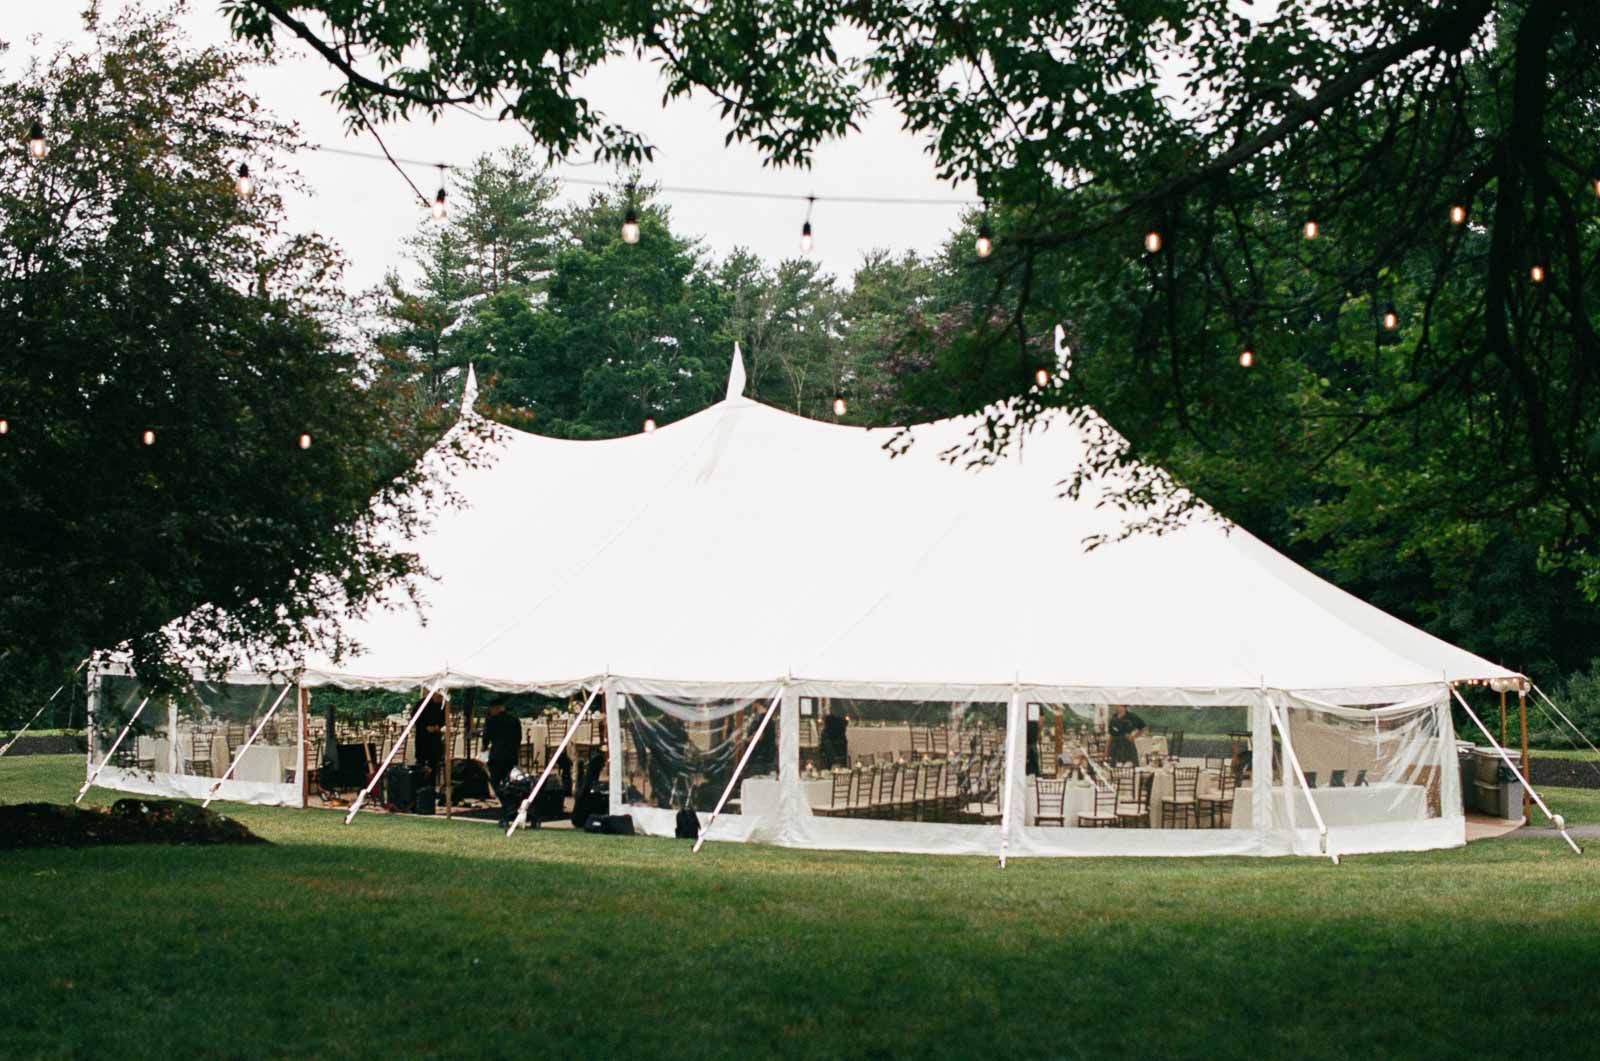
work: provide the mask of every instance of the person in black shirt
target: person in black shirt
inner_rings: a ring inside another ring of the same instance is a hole
[[[1114,712],[1108,724],[1108,731],[1111,739],[1110,748],[1110,761],[1113,766],[1128,764],[1137,766],[1139,758],[1135,739],[1145,733],[1146,725],[1142,719],[1130,713],[1125,705],[1114,705]]]
[[[507,827],[516,813],[516,807],[512,806],[506,794],[509,775],[517,760],[521,742],[521,721],[507,713],[504,700],[496,699],[490,703],[482,734],[483,743],[488,747],[488,762],[490,783],[502,807],[500,826]]]
[[[415,727],[415,751],[416,763],[427,771],[428,782],[436,785],[440,783],[444,756],[444,745],[443,730],[445,719],[443,694],[435,692],[424,705]]]

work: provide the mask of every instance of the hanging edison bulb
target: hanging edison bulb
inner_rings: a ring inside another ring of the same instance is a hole
[[[236,175],[236,188],[238,195],[242,198],[248,198],[252,196],[255,189],[254,180],[247,165],[241,162]]]
[[[1399,322],[1397,311],[1392,301],[1386,305],[1381,317],[1382,328],[1389,331],[1394,331],[1398,328]]]
[[[1449,216],[1450,220],[1453,225],[1461,225],[1466,221],[1467,215],[1467,211],[1465,206],[1459,203],[1451,206],[1449,212]]]
[[[144,445],[149,446],[153,445],[155,441],[155,432],[149,428],[143,431],[141,438]]]
[[[1309,218],[1304,222],[1302,230],[1303,238],[1308,241],[1317,239],[1320,233],[1319,223],[1315,219]]]
[[[651,433],[655,431],[657,427],[656,421],[652,418],[646,418],[643,424],[643,429],[645,433]]]
[[[1144,236],[1144,247],[1147,252],[1153,254],[1159,252],[1162,246],[1162,237],[1159,231],[1155,230],[1151,230]]]
[[[981,222],[975,241],[975,252],[978,258],[987,259],[992,254],[993,246],[993,234],[986,218]]]
[[[28,135],[27,146],[30,156],[35,159],[42,159],[46,153],[47,147],[44,129],[41,122],[36,119],[32,124]]]
[[[9,423],[8,418],[0,417],[0,435],[6,435],[9,431]]]
[[[432,217],[436,220],[443,220],[447,215],[447,193],[445,187],[441,186],[438,190],[431,206]]]
[[[307,450],[311,447],[312,439],[310,433],[301,433],[298,437],[298,447],[302,450]]]
[[[1533,283],[1538,284],[1543,282],[1546,277],[1546,269],[1540,264],[1535,264],[1530,269],[1530,278]]]
[[[803,253],[808,254],[814,249],[814,240],[812,226],[811,222],[808,220],[803,223],[800,241],[800,247]]]
[[[1050,379],[1048,369],[1041,367],[1036,370],[1034,376],[1036,385],[1041,388],[1047,387]]]
[[[630,205],[625,213],[621,229],[621,237],[625,243],[631,245],[639,243],[641,231],[636,210]]]
[[[1238,361],[1241,367],[1248,368],[1252,367],[1255,360],[1255,356],[1252,349],[1246,348],[1239,354]]]
[[[835,417],[841,417],[845,415],[847,411],[847,405],[846,400],[842,394],[836,394],[833,400],[832,406]]]

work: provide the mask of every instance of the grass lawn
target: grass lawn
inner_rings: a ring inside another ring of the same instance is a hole
[[[686,843],[547,831],[505,839],[489,826],[366,816],[347,829],[337,813],[224,807],[274,843],[260,848],[114,848],[0,855],[1,1052],[6,1056],[719,1056],[1416,1057],[1472,1053],[1567,1056],[1588,1052],[1600,1031],[1600,877],[1595,856],[1574,857],[1558,840],[1508,839],[1441,853],[1356,857],[1337,867],[1315,859],[1019,860],[1002,872],[988,859],[834,854],[715,844],[693,857]],[[70,800],[82,778],[81,756],[0,759],[0,801]],[[1600,822],[1597,794],[1550,790],[1551,805],[1575,822]]]

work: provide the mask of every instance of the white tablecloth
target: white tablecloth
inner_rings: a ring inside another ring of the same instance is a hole
[[[847,730],[848,751],[853,765],[857,756],[890,752],[908,756],[911,750],[910,728],[906,726],[872,726],[853,724]]]
[[[1313,790],[1317,809],[1328,826],[1345,826],[1423,820],[1427,815],[1426,786],[1395,783],[1380,783],[1360,787],[1320,788]],[[1237,791],[1234,805],[1233,828],[1252,828],[1252,787],[1243,785]],[[1295,810],[1297,826],[1314,829],[1315,823],[1304,792],[1296,784],[1292,790],[1296,798]],[[1272,794],[1281,803],[1282,787],[1277,787]]]
[[[1065,787],[1063,804],[1064,826],[1069,827],[1076,827],[1079,814],[1091,814],[1094,810],[1094,787],[1088,783],[1069,783]],[[1025,824],[1030,825],[1035,824],[1038,811],[1038,796],[1036,783],[1030,783],[1028,803]]]
[[[740,797],[740,813],[744,815],[776,814],[780,800],[779,781],[775,778],[752,778],[742,782]],[[801,779],[801,788],[810,806],[829,806],[833,786],[830,779]]]
[[[1154,777],[1151,788],[1150,801],[1150,823],[1152,828],[1160,827],[1162,816],[1162,802],[1171,798],[1174,790],[1174,776],[1171,767],[1164,767],[1153,771]],[[1197,799],[1217,790],[1219,785],[1218,771],[1201,769],[1198,774],[1197,786],[1195,794]],[[1165,742],[1165,737],[1155,738]],[[1141,770],[1141,776],[1146,771]]]

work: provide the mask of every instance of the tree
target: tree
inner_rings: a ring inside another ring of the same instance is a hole
[[[1274,437],[1248,454],[1278,481],[1324,464],[1349,445],[1392,424],[1401,435],[1471,411],[1483,426],[1452,451],[1468,458],[1456,481],[1494,467],[1493,504],[1502,516],[1548,502],[1559,511],[1549,556],[1582,565],[1600,590],[1599,343],[1593,323],[1596,269],[1594,124],[1600,92],[1600,27],[1578,0],[1333,0],[1260,6],[1261,17],[1242,18],[1232,0],[1107,5],[1036,0],[774,0],[682,6],[436,3],[425,8],[315,0],[229,0],[235,34],[269,48],[278,32],[306,40],[346,75],[336,100],[358,123],[461,104],[499,105],[556,153],[590,142],[612,158],[648,155],[651,145],[592,110],[574,87],[585,73],[624,48],[660,61],[670,97],[701,92],[720,102],[732,136],[755,143],[777,164],[805,164],[819,141],[850,132],[875,97],[893,103],[911,131],[926,134],[940,175],[972,179],[1006,217],[992,271],[993,312],[979,308],[968,323],[983,341],[949,343],[963,405],[1020,394],[1055,315],[1066,308],[1080,358],[1109,366],[1111,379],[1078,372],[1060,398],[1118,407],[1139,450],[1158,458],[1191,445],[1213,451]],[[1296,351],[1355,329],[1372,339],[1367,356],[1402,361],[1404,387],[1331,389],[1307,408],[1296,383],[1266,379]],[[1393,298],[1405,321],[1401,347],[1387,347],[1368,325]],[[1260,359],[1248,386],[1226,373],[1246,347]],[[1185,517],[1184,495],[1166,494],[1172,520]],[[1025,422],[1041,403],[1023,398],[1014,411]],[[836,40],[865,38],[856,54],[838,52]],[[1160,249],[1139,249],[1152,232]]]
[[[442,498],[438,484],[412,463],[441,425],[393,415],[396,395],[368,382],[365,361],[344,339],[338,253],[313,237],[285,237],[274,157],[295,147],[293,130],[265,113],[243,87],[245,60],[228,50],[189,47],[169,17],[129,14],[107,23],[90,15],[93,48],[34,60],[0,95],[0,123],[19,134],[41,121],[49,149],[39,160],[18,149],[0,152],[0,280],[0,483],[9,511],[0,525],[0,654],[25,677],[45,669],[64,676],[87,652],[128,644],[141,677],[158,687],[182,681],[182,666],[226,666],[237,644],[253,660],[291,660],[313,647],[339,655],[350,647],[337,622],[407,583],[418,563],[390,534],[408,534]],[[235,192],[235,169],[245,161],[259,184],[253,198]]]

